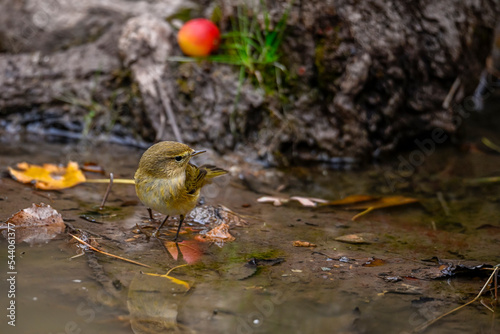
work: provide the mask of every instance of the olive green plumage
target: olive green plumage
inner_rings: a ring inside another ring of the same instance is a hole
[[[212,165],[204,165],[197,167],[189,162],[192,157],[205,151],[195,151],[185,144],[169,141],[164,141],[151,146],[141,157],[138,168],[135,174],[135,182],[136,192],[139,198],[146,206],[167,216],[160,228],[170,215],[181,215],[179,230],[184,216],[196,206],[200,193],[201,188],[205,185],[210,183],[213,178],[228,173],[225,170]]]

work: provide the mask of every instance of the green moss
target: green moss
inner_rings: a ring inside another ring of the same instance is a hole
[[[320,40],[317,44],[315,50],[315,65],[319,76],[320,76],[325,72],[325,68],[323,64],[324,56],[325,49],[324,40]]]
[[[344,69],[340,67],[340,62],[334,58],[338,56],[336,51],[342,41],[339,36],[340,26],[335,26],[329,35],[319,39],[316,43],[315,52],[315,57],[314,61],[318,77],[318,84],[320,88],[324,88],[336,81],[342,74]]]
[[[248,259],[254,258],[263,260],[267,260],[279,258],[284,256],[284,252],[282,250],[274,249],[267,249],[269,250],[250,252],[252,253],[247,254],[246,257]]]

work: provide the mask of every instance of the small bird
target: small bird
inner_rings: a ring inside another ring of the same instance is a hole
[[[176,241],[185,216],[195,207],[199,198],[201,188],[205,185],[211,183],[213,178],[226,174],[226,170],[210,165],[203,165],[198,167],[190,163],[191,158],[206,151],[196,151],[181,142],[165,141],[153,145],[142,155],[139,165],[134,177],[137,196],[148,209],[151,215],[151,209],[167,215],[153,235],[157,236],[160,230],[170,216],[179,214],[180,220],[174,241]]]

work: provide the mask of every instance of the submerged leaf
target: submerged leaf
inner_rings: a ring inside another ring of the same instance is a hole
[[[85,176],[79,168],[77,163],[69,160],[67,167],[60,166],[52,164],[45,164],[42,166],[32,165],[25,162],[19,163],[17,165],[18,170],[8,167],[10,175],[19,182],[24,183],[29,183],[34,182],[35,188],[46,190],[52,190],[69,188],[86,181]]]
[[[198,261],[203,253],[200,247],[200,243],[194,240],[186,240],[181,242],[174,242],[170,241],[164,242],[164,244],[167,250],[172,256],[176,262],[179,258],[179,253],[188,264],[192,264]]]

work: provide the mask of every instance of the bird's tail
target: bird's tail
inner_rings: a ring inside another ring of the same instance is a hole
[[[217,167],[213,165],[203,165],[199,167],[197,167],[201,170],[205,170],[207,173],[205,177],[205,178],[209,179],[217,177],[228,173],[229,172],[221,168]]]

